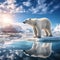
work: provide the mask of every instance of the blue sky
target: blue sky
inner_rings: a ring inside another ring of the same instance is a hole
[[[14,21],[15,20],[19,22],[23,22],[25,19],[30,18],[39,18],[46,17],[50,19],[52,23],[53,26],[57,25],[55,24],[60,24],[60,0],[0,0],[0,12],[4,12],[3,13],[7,12],[11,13],[14,17]]]

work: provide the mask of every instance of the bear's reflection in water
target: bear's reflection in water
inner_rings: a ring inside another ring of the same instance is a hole
[[[46,58],[35,57],[27,56],[26,56],[22,50],[18,50],[10,49],[12,50],[4,49],[0,49],[0,60],[60,60],[60,55],[56,54],[57,53],[52,53],[50,57]]]

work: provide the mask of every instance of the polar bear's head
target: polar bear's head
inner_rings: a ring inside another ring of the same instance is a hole
[[[35,23],[35,21],[30,18],[26,20],[22,23],[26,24],[26,23],[30,25],[34,25]]]

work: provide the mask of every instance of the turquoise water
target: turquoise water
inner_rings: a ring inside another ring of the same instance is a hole
[[[23,50],[28,50],[32,48],[33,44],[33,42],[31,41],[19,41],[17,42],[13,42],[11,45],[10,43],[8,47],[7,45],[7,49],[9,46],[11,48]]]
[[[60,41],[59,41],[60,37],[58,38],[58,37],[52,37],[51,39],[50,38],[46,38],[46,39],[42,38],[43,41],[40,40],[40,41],[37,41],[41,43],[42,42],[42,43],[52,43],[52,49],[54,51],[51,56],[45,59],[44,59],[43,58],[41,59],[41,58],[38,58],[36,57],[34,58],[34,57],[29,57],[29,58],[28,57],[25,59],[25,57],[23,56],[24,55],[23,52],[20,52],[20,50],[28,50],[32,48],[34,42],[33,41],[25,41],[24,38],[23,41],[15,41],[15,42],[13,42],[13,43],[9,44],[6,45],[6,49],[3,50],[3,49],[0,48],[0,59],[2,57],[2,60],[8,60],[10,55],[10,53],[12,58],[14,58],[14,59],[16,58],[16,60],[27,60],[31,58],[32,60],[60,60],[59,57],[60,57]],[[3,44],[1,46],[4,45],[4,42],[6,39],[0,39],[0,40],[2,43],[0,43],[0,44]],[[15,51],[15,49],[17,50],[17,53],[20,53],[20,54],[16,54],[16,52],[14,52]],[[12,57],[12,54],[16,57]],[[12,47],[14,50],[11,50]],[[7,54],[8,54],[8,57],[7,57]],[[2,42],[1,40],[3,40]],[[21,59],[21,57],[23,58]],[[46,40],[46,39],[48,39]],[[10,50],[11,50],[11,51]],[[3,56],[3,57],[2,56]],[[7,59],[6,59],[7,58]],[[23,59],[24,58],[24,59]]]

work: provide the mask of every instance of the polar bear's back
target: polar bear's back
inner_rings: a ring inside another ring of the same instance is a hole
[[[50,26],[51,23],[49,19],[47,18],[41,18],[37,20],[39,21],[39,22],[43,24],[49,24]]]
[[[48,18],[41,18],[37,20],[41,21],[49,21],[50,22]]]
[[[36,24],[42,29],[43,29],[47,28],[45,27],[50,28],[51,24],[50,20],[47,18],[41,18],[36,20],[35,19]]]
[[[47,26],[50,27],[51,23],[49,19],[44,17],[45,18],[31,18],[30,22],[31,20],[30,24],[32,25],[36,24],[37,25],[38,25],[44,28]],[[29,19],[28,18],[28,20],[29,20]],[[34,23],[34,24],[33,24],[33,23]]]
[[[42,22],[42,21],[46,21],[50,22],[51,21],[47,18],[31,18],[31,20],[36,21],[36,20]]]
[[[47,18],[31,18],[32,21],[44,23],[50,23],[50,20]]]

